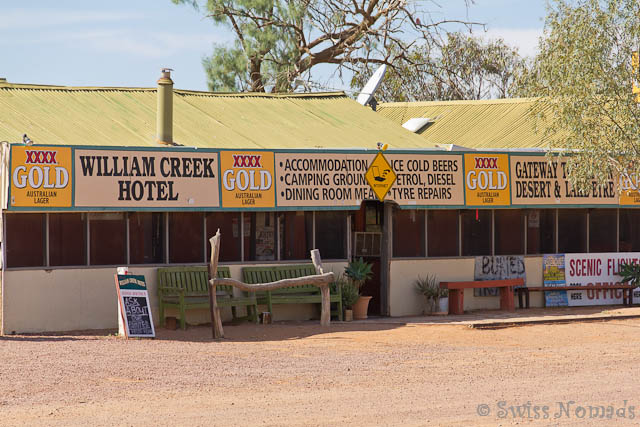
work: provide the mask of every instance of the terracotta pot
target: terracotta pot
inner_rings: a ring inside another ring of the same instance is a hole
[[[370,296],[360,296],[356,303],[352,306],[353,312],[353,318],[357,320],[367,319],[368,317],[367,315],[369,302],[372,297]]]
[[[351,322],[353,319],[353,310],[349,309],[345,309],[344,314],[344,321],[347,322]]]

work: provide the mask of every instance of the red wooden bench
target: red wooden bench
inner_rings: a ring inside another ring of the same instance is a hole
[[[622,289],[623,291],[622,297],[624,305],[633,305],[633,290],[638,286],[626,284],[620,284],[618,285],[607,285],[571,286],[559,286],[537,287],[524,287],[516,289],[518,296],[519,307],[523,309],[523,295],[525,298],[525,308],[530,308],[530,292],[552,291],[565,290],[611,290]]]
[[[500,289],[500,309],[506,311],[515,311],[514,292],[513,288],[517,286],[524,286],[524,279],[519,278],[517,279],[489,280],[483,281],[440,282],[440,287],[449,290],[449,314],[464,314],[464,306],[463,302],[464,296],[464,289],[471,288],[492,288],[496,287]]]

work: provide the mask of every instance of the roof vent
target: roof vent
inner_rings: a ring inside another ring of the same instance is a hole
[[[428,124],[436,122],[434,119],[428,118],[411,118],[401,126],[412,132],[417,133],[424,129]]]

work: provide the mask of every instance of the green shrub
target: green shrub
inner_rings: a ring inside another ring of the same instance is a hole
[[[359,290],[366,281],[372,277],[372,270],[373,264],[364,262],[362,257],[359,259],[355,259],[351,261],[345,269],[345,274],[349,279],[354,286]]]
[[[416,294],[417,293],[424,296],[428,299],[436,299],[448,296],[448,289],[440,289],[439,282],[435,274],[433,275],[427,274],[426,277],[417,276],[419,277],[414,281]]]
[[[360,297],[359,291],[356,286],[349,281],[345,280],[342,284],[342,302],[345,309],[351,309],[352,307]]]

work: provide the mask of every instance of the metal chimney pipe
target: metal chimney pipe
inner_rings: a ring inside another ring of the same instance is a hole
[[[173,70],[169,68],[163,68],[161,77],[157,80],[157,143],[165,145],[174,145],[172,132],[173,124],[173,81],[171,80],[170,73]]]

